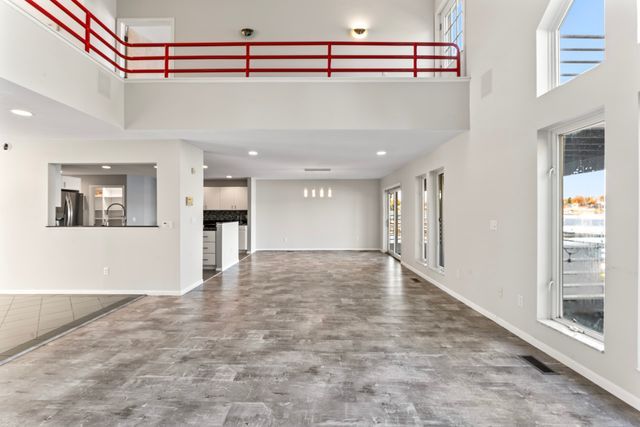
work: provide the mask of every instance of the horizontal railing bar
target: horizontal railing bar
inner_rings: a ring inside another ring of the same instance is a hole
[[[420,72],[457,72],[457,69],[447,68],[368,68],[364,69],[358,68],[331,68],[330,72],[347,72],[351,73],[370,72],[396,72],[411,73],[415,71]],[[196,73],[245,73],[248,68],[174,68],[166,70],[170,73],[187,73],[191,74]],[[326,68],[250,68],[249,73],[262,72],[319,73],[325,73],[329,70]],[[165,73],[165,69],[135,69],[133,70],[123,70],[128,73],[135,74]]]
[[[564,61],[560,61],[560,63],[565,64],[599,64],[603,61],[595,60],[562,60]]]
[[[562,39],[587,39],[602,40],[606,39],[604,35],[582,35],[570,34],[566,34],[564,35],[560,35],[561,40]]]
[[[562,48],[559,50],[564,51],[584,52],[603,52],[606,50],[603,48]]]
[[[128,44],[129,47],[163,47],[167,46],[172,47],[244,47],[248,45],[252,47],[273,46],[325,46],[329,45],[336,46],[400,46],[412,47],[416,45],[420,47],[450,47],[459,49],[457,45],[453,43],[437,42],[364,42],[360,41],[356,42],[346,41],[274,41],[272,42],[178,42],[156,43],[140,43]]]
[[[247,56],[239,54],[237,55],[170,55],[165,59],[174,60],[246,60]],[[328,59],[328,55],[250,55],[248,59],[253,60],[324,60]],[[331,55],[331,59],[413,59],[414,55]],[[438,55],[417,55],[415,58],[419,60],[432,60],[436,59],[449,60],[454,60],[458,58],[454,56]],[[162,55],[155,55],[151,56],[125,56],[126,59],[131,61],[154,60],[163,60],[166,58]]]

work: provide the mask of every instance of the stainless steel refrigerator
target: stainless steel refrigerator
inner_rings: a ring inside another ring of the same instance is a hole
[[[70,227],[73,226],[79,226],[83,225],[83,209],[84,195],[78,191],[62,190],[61,193],[61,207],[56,209],[56,221],[58,226]]]

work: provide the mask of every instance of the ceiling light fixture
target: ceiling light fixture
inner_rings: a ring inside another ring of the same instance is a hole
[[[366,38],[368,33],[368,29],[361,27],[357,28],[355,28],[351,29],[351,36],[356,39],[362,39]]]
[[[232,179],[232,176],[231,175],[227,175],[226,178],[228,179]]]
[[[107,165],[102,165],[102,167],[101,165],[102,169],[111,169],[111,166]]]
[[[248,155],[253,156],[257,156],[258,154],[258,152],[253,150],[252,150],[248,152]]]
[[[381,151],[383,150],[379,151],[375,154],[378,156],[384,156],[388,153],[385,151]]]
[[[208,169],[208,165],[203,165],[203,169]]]
[[[159,167],[156,165],[152,166],[156,169]]]
[[[34,114],[29,111],[18,109],[11,109],[10,111],[12,114],[17,115],[23,117],[32,117],[33,115]]]
[[[255,31],[254,29],[250,28],[244,28],[240,30],[241,35],[245,38],[249,38],[252,37]]]

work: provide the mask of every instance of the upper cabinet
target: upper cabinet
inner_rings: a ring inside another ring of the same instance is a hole
[[[205,205],[205,210],[248,210],[247,187],[205,187],[204,191]]]
[[[204,187],[204,210],[218,210],[222,209],[221,206],[221,187]]]
[[[62,176],[62,189],[67,190],[71,190],[81,192],[81,178],[69,176]]]

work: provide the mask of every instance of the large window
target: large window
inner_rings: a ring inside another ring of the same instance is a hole
[[[553,142],[554,164],[553,172],[554,180],[554,248],[553,254],[554,258],[554,298],[552,314],[556,319],[568,325],[573,330],[599,338],[604,335],[605,257],[605,244],[606,240],[605,225],[606,202],[605,195],[605,124],[601,122],[576,129],[559,133]]]
[[[426,176],[418,177],[419,187],[418,199],[419,201],[419,229],[421,232],[419,242],[420,240],[419,260],[424,264],[428,263],[429,228],[428,207],[428,182]]]
[[[402,253],[401,214],[401,205],[402,193],[400,188],[395,188],[386,191],[386,204],[387,236],[387,250],[389,254],[399,259]]]
[[[557,40],[559,47],[557,54],[558,84],[563,84],[574,77],[591,69],[604,60],[605,37],[604,26],[604,0],[573,0],[570,5],[558,29]]]
[[[444,270],[445,265],[444,250],[444,178],[444,171],[440,170],[437,174],[437,188],[436,192],[437,202],[437,228],[438,232],[437,239],[437,266],[440,270]]]
[[[464,27],[463,4],[463,0],[451,0],[445,6],[440,16],[441,42],[455,43],[459,47],[460,51],[464,51]],[[452,56],[456,54],[455,50],[450,47],[445,47],[443,50],[443,55]],[[444,66],[449,66],[452,61],[445,63]]]

